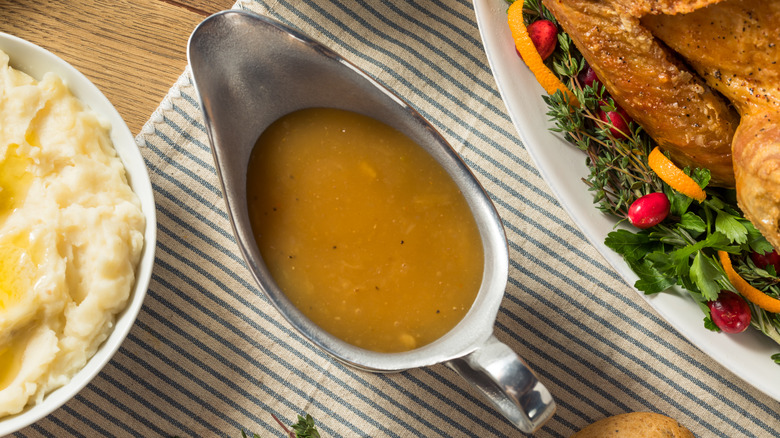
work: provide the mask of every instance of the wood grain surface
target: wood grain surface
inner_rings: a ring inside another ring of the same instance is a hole
[[[186,67],[186,47],[189,36],[196,26],[210,14],[232,7],[234,0],[43,0],[2,0],[0,4],[0,31],[22,38],[47,49],[70,63],[93,81],[115,106],[126,122],[133,134],[137,134]]]

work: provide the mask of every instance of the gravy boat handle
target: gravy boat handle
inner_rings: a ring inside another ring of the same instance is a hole
[[[445,363],[478,390],[511,422],[524,433],[532,433],[542,426],[554,413],[556,406],[551,394],[527,365],[512,349],[491,335],[483,345],[467,355],[449,361]]]

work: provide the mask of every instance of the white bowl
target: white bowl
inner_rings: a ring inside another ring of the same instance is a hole
[[[139,198],[146,221],[144,249],[136,272],[135,285],[126,307],[117,317],[113,331],[85,366],[65,385],[49,393],[41,403],[28,407],[18,414],[0,418],[0,437],[19,430],[39,420],[55,410],[73,397],[95,377],[118,349],[132,326],[143,303],[152,272],[156,242],[156,222],[154,197],[146,165],[128,127],[111,103],[86,77],[69,64],[50,52],[22,39],[0,32],[0,49],[9,55],[11,66],[40,80],[45,72],[53,72],[62,78],[73,94],[92,110],[111,123],[111,139],[126,169],[130,185]]]

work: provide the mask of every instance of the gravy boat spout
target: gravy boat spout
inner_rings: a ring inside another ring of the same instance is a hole
[[[508,250],[502,223],[492,203],[476,179],[443,137],[411,107],[359,69],[329,49],[297,31],[268,18],[240,11],[225,11],[206,18],[189,37],[188,56],[229,215],[237,242],[248,267],[263,292],[292,326],[321,349],[347,365],[371,372],[391,372],[444,363],[466,379],[515,425],[524,432],[536,431],[553,413],[555,404],[549,392],[520,358],[508,347],[494,337],[493,328],[508,277]],[[379,353],[353,346],[329,334],[313,323],[296,308],[279,288],[267,269],[253,235],[247,204],[247,172],[250,155],[259,136],[273,122],[292,111],[315,107],[330,107],[357,112],[381,121],[404,133],[422,147],[448,172],[463,194],[476,221],[484,251],[483,279],[474,304],[458,325],[433,343],[402,353]]]

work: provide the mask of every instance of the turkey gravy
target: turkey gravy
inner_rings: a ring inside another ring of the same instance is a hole
[[[470,309],[482,282],[484,259],[480,234],[467,202],[447,172],[421,147],[396,130],[372,118],[344,110],[313,108],[296,111],[277,120],[263,132],[254,148],[247,171],[247,193],[250,221],[260,252],[275,282],[297,308],[324,330],[349,343],[365,349],[382,352],[407,351],[433,342],[455,326]]]

